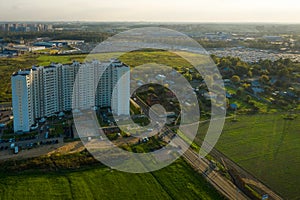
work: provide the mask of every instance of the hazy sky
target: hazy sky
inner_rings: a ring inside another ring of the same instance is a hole
[[[0,21],[92,21],[155,21],[191,22],[279,22],[300,23],[300,0],[206,0],[128,0],[37,0],[8,0],[10,1],[0,0]]]

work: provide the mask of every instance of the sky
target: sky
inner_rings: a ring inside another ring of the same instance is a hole
[[[50,0],[9,0],[11,1],[0,0],[0,21],[139,21],[162,22],[263,22],[296,23],[300,23],[300,0]]]

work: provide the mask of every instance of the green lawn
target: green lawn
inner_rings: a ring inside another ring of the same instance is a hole
[[[238,122],[231,122],[229,118],[226,123],[222,134],[217,144],[217,148],[244,168],[250,172],[268,185],[273,189],[284,197],[290,199],[300,199],[300,193],[299,189],[300,181],[300,131],[300,116],[294,120],[284,120],[281,114],[271,114],[267,115],[237,116]],[[203,134],[207,128],[207,124],[201,126],[200,130]]]
[[[0,174],[0,199],[64,199],[142,199],[215,199],[223,199],[201,176],[197,174],[182,160],[178,160],[172,165],[157,172],[142,174],[132,174],[120,172],[104,167],[91,167],[85,170],[73,171],[47,172],[48,173],[36,172],[24,172],[16,174]]]
[[[37,59],[39,65],[46,66],[52,63],[64,63],[64,64],[68,63],[72,63],[72,61],[77,60],[75,61],[83,62],[85,58],[88,55],[70,55],[66,56],[50,55],[40,55]]]

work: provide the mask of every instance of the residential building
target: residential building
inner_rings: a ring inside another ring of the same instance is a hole
[[[17,72],[12,77],[12,94],[13,102],[14,132],[29,132],[31,126],[37,123],[39,119],[53,116],[64,111],[70,111],[73,109],[84,110],[96,107],[111,107],[114,114],[119,115],[129,115],[130,85],[130,68],[118,60],[112,60],[108,62],[102,62],[95,60],[91,62],[81,63],[74,61],[73,63],[64,65],[60,64],[53,64],[45,67],[41,66]]]

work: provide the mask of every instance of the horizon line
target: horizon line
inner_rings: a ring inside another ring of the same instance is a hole
[[[115,21],[87,20],[2,20],[4,21],[0,21],[0,23],[35,23],[39,22],[52,23],[98,23],[145,23],[152,24],[150,23],[164,24],[169,24],[167,23],[175,24],[280,24],[278,25],[285,24],[296,25],[300,25],[300,22],[280,22],[276,21],[272,22],[265,21],[267,22],[255,21],[239,21],[241,22],[235,21],[220,21],[222,22],[214,21],[202,21],[204,22],[198,21],[200,22],[194,21],[129,21]]]

